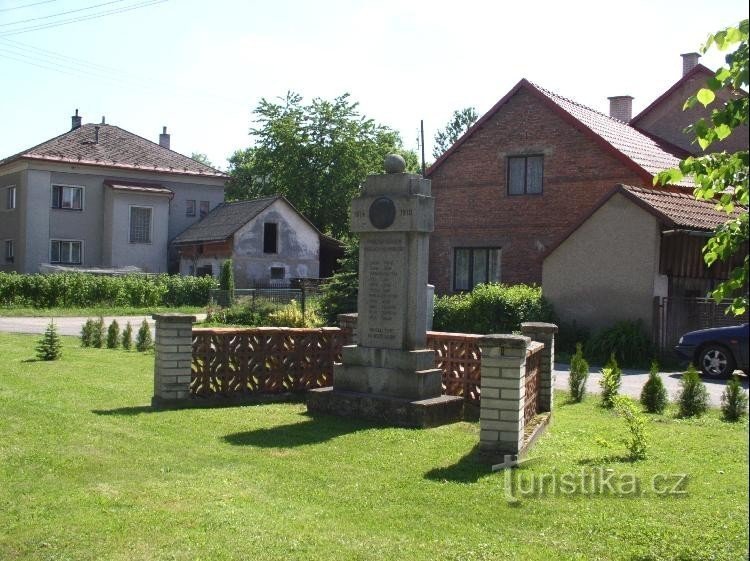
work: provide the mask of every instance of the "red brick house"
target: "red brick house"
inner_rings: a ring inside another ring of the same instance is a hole
[[[683,124],[673,113],[681,114],[686,92],[704,82],[710,71],[701,65],[687,67],[682,78],[629,124],[632,97],[624,96],[611,98],[611,117],[570,100],[523,79],[480,119],[427,170],[436,202],[435,231],[431,237],[429,278],[439,294],[467,290],[481,282],[542,283],[542,262],[546,253],[567,234],[618,184],[651,188],[654,174],[677,165],[692,146],[684,141]],[[686,182],[673,188],[690,194],[692,185]]]

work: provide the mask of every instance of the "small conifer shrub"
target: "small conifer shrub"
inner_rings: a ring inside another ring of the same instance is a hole
[[[122,332],[122,341],[121,339],[122,348],[129,351],[132,347],[132,325],[128,321],[125,328]]]
[[[146,351],[153,346],[153,342],[149,326],[146,320],[144,319],[138,331],[136,339],[136,350],[140,352]]]
[[[679,411],[679,416],[684,417],[700,416],[708,410],[708,393],[705,385],[701,380],[697,371],[691,363],[680,382],[681,389],[678,397]]]
[[[36,348],[37,357],[41,360],[48,361],[58,360],[62,355],[62,342],[58,334],[53,320],[51,320],[47,327],[43,336],[38,342],[38,346]]]
[[[118,347],[120,342],[120,330],[118,322],[114,318],[107,330],[107,337],[106,344],[108,349],[114,349]]]
[[[652,413],[662,413],[665,409],[668,403],[668,394],[663,382],[659,374],[659,366],[656,361],[652,361],[649,377],[642,389],[640,401],[647,412]]]
[[[646,427],[648,420],[639,410],[634,401],[626,396],[615,395],[612,400],[612,406],[617,415],[625,420],[631,437],[623,439],[629,453],[629,459],[633,461],[645,459],[647,457],[648,439],[648,434]]]
[[[602,407],[610,409],[614,406],[614,398],[618,395],[621,384],[622,372],[613,353],[612,352],[608,363],[602,370],[602,375],[600,381],[600,386],[602,389]]]
[[[584,396],[586,389],[585,385],[589,374],[589,367],[588,363],[583,356],[582,343],[576,344],[576,352],[571,359],[569,381],[570,397],[575,402],[581,402]]]
[[[92,346],[92,341],[94,325],[94,320],[88,318],[82,327],[80,336],[81,342],[82,347],[88,347]]]
[[[235,296],[235,284],[233,272],[233,261],[230,259],[226,259],[222,264],[219,279],[219,288],[221,291],[220,304],[225,307],[230,307],[233,305]]]
[[[736,374],[727,382],[725,389],[721,397],[721,407],[724,419],[730,422],[738,421],[747,413],[748,401],[747,392],[744,391]]]
[[[105,334],[104,319],[100,316],[98,319],[92,322],[91,339],[91,346],[97,348],[102,348],[104,344],[105,340]]]

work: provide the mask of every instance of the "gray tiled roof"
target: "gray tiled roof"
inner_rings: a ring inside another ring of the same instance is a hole
[[[192,243],[218,241],[222,241],[232,236],[235,232],[254,218],[274,202],[283,197],[277,196],[223,204],[215,208],[204,218],[189,227],[174,239],[172,243]]]
[[[0,161],[0,165],[20,159],[30,159],[46,161],[94,165],[128,169],[134,169],[220,178],[227,177],[224,173],[176,152],[163,147],[158,144],[113,125],[103,124],[87,124]],[[98,127],[98,143],[96,139],[96,127]]]

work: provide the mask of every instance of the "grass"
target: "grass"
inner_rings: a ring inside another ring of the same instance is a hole
[[[728,560],[746,559],[748,543],[748,425],[721,422],[717,410],[697,420],[678,420],[671,414],[652,417],[650,459],[632,464],[622,459],[625,447],[604,448],[594,442],[600,437],[614,443],[625,434],[624,424],[591,400],[571,406],[560,393],[552,425],[530,454],[537,459],[514,474],[546,474],[612,468],[617,475],[631,473],[646,483],[656,474],[689,474],[685,497],[659,496],[647,490],[639,497],[542,495],[509,504],[504,493],[504,474],[489,472],[471,452],[478,439],[478,424],[465,422],[429,430],[394,429],[330,417],[308,418],[303,404],[277,404],[231,408],[151,411],[153,354],[80,348],[74,338],[64,338],[64,357],[58,362],[33,361],[36,336],[0,335],[0,539],[1,560],[227,560],[231,559],[486,560]]]
[[[177,307],[124,307],[110,306],[75,308],[44,308],[1,306],[0,311],[0,317],[89,317],[108,316],[149,315],[156,313],[180,312],[193,314],[205,312],[205,307],[193,307],[189,306]]]

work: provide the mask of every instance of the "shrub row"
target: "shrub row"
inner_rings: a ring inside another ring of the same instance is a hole
[[[0,273],[0,306],[24,306],[41,308],[62,307],[119,306],[144,307],[151,306],[205,306],[209,300],[209,290],[216,288],[216,280],[210,277],[197,277],[161,274],[153,276],[134,274],[116,277],[94,275],[82,273],[36,274]]]
[[[470,293],[438,297],[435,300],[433,329],[439,331],[486,334],[491,333],[508,333],[519,330],[521,323],[530,321],[549,322],[555,320],[552,306],[543,298],[541,288],[536,286],[488,284],[478,286]]]

